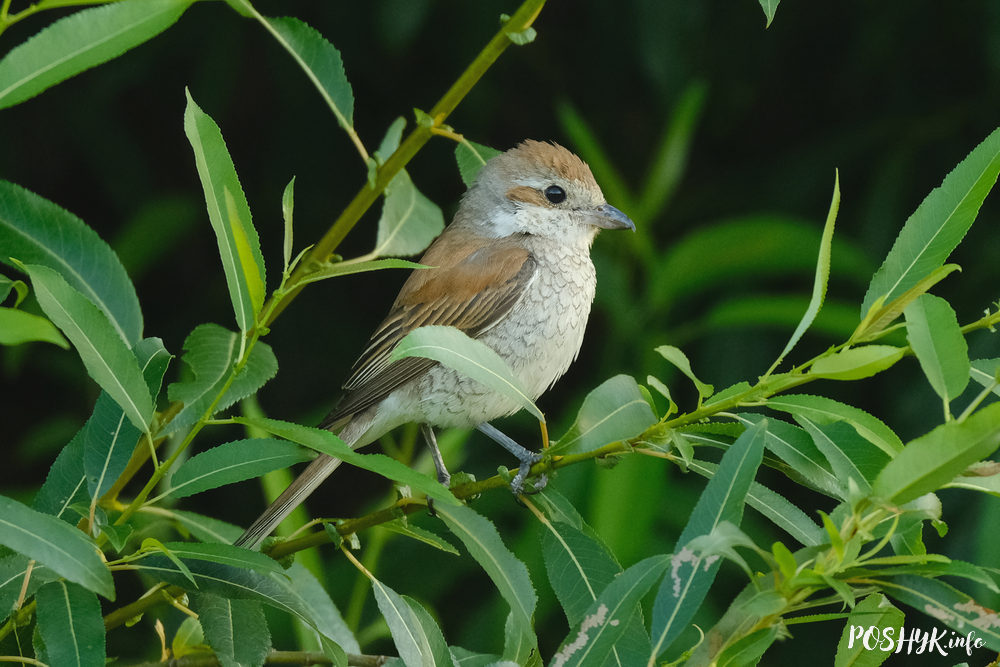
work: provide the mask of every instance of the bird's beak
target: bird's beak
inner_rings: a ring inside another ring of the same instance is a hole
[[[606,203],[594,209],[594,214],[591,219],[591,224],[599,228],[612,230],[619,229],[629,229],[635,232],[635,224],[624,212],[609,204]]]

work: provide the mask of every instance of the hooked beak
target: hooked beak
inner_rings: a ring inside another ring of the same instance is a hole
[[[605,203],[595,209],[590,223],[599,228],[611,230],[620,229],[629,229],[635,232],[635,224],[624,212],[609,204]]]

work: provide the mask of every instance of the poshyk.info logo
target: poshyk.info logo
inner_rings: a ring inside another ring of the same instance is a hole
[[[983,648],[985,643],[974,630],[963,636],[953,630],[937,628],[925,630],[915,627],[888,627],[849,625],[847,649],[862,646],[867,651],[911,655],[938,655],[946,657],[972,656],[974,650]]]

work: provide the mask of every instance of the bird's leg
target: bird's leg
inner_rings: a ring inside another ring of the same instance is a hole
[[[450,484],[451,476],[445,465],[437,443],[435,434],[432,427],[425,423],[421,425],[421,432],[430,451],[435,467],[438,481],[447,488]]]
[[[514,494],[518,495],[523,492],[524,482],[530,472],[531,466],[542,459],[542,455],[531,451],[522,446],[486,421],[475,428],[504,448],[517,458],[520,463],[517,474],[511,482],[511,489]],[[543,474],[538,477],[535,484],[535,491],[540,491],[547,483],[547,477]]]

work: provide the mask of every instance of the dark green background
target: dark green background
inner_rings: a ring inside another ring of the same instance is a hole
[[[661,254],[696,232],[725,219],[748,216],[788,219],[818,235],[828,207],[835,168],[839,168],[843,198],[836,237],[867,259],[860,270],[836,254],[830,301],[858,308],[870,277],[905,219],[941,178],[1000,122],[1000,6],[995,2],[783,2],[768,30],[757,1],[551,1],[538,18],[536,42],[508,50],[448,121],[459,133],[502,150],[527,137],[571,143],[557,109],[569,104],[585,117],[623,180],[637,191],[680,96],[701,84],[706,94],[682,181],[661,213],[635,222]],[[296,248],[316,240],[363,182],[366,170],[305,76],[259,26],[234,14],[224,3],[198,3],[171,30],[135,51],[0,114],[0,174],[78,214],[118,250],[137,286],[149,335],[160,336],[174,355],[193,326],[206,321],[235,326],[183,123],[184,86],[222,128],[255,217],[272,285],[280,264],[280,193],[296,174]],[[588,390],[618,372],[664,378],[685,410],[693,404],[693,391],[650,350],[664,343],[682,346],[702,379],[721,387],[765,372],[795,324],[765,325],[766,309],[740,325],[710,327],[703,318],[722,301],[778,294],[808,295],[812,285],[811,263],[816,246],[786,248],[759,266],[712,285],[684,275],[691,288],[667,310],[648,301],[652,266],[631,252],[633,240],[608,232],[596,244],[600,291],[580,361],[540,403],[558,437]],[[290,13],[312,24],[341,50],[356,99],[355,125],[371,151],[393,118],[431,107],[498,27],[498,14],[515,10],[514,2],[394,0],[385,2],[259,3],[266,15]],[[311,423],[335,400],[338,386],[405,276],[386,271],[311,285],[278,320],[267,340],[279,359],[280,373],[259,395],[269,416]],[[4,493],[29,497],[58,451],[87,417],[98,390],[72,352],[36,345],[0,350],[1,417],[8,463],[0,473]],[[610,470],[581,465],[553,480],[606,537],[626,566],[649,554],[669,551],[704,481],[643,457]],[[438,612],[450,642],[498,650],[504,611],[471,565],[410,542],[391,542],[376,571],[389,585],[426,601]],[[941,405],[910,358],[881,377],[851,385],[815,384],[806,389],[862,406],[909,440],[941,422]],[[962,323],[977,318],[997,296],[998,201],[995,194],[953,259],[964,267],[934,291],[951,300]],[[949,537],[926,536],[931,549],[996,567],[998,501],[965,493],[943,493]],[[550,655],[566,630],[543,580],[536,522],[502,493],[492,493],[474,506],[498,522],[508,543],[526,560],[545,598],[537,617],[543,654]],[[463,189],[446,139],[434,139],[408,167],[417,185],[450,215]],[[381,495],[377,481],[345,468],[310,504],[318,514],[355,514]],[[253,483],[185,501],[185,506],[245,525],[263,504]],[[775,645],[766,664],[806,653],[832,657],[842,623],[795,627],[796,640]],[[508,459],[476,436],[452,464],[484,477]],[[697,621],[707,628],[744,580],[737,569],[724,565],[716,592]],[[833,505],[766,470],[760,478],[812,511]],[[370,212],[340,250],[347,256],[364,253],[373,243],[377,209]],[[31,18],[0,36],[2,54],[57,17],[51,12]],[[800,361],[844,338],[844,334],[808,335],[791,359]],[[761,252],[753,243],[704,255],[705,267]],[[520,415],[501,425],[526,445],[537,442],[532,420]],[[744,525],[765,546],[782,537],[750,512]],[[982,332],[969,339],[972,358],[998,356],[995,340]],[[201,439],[200,448],[238,436],[219,431]],[[343,605],[349,585],[334,583],[333,598]],[[350,575],[338,560],[329,579]],[[908,622],[930,627],[930,620],[912,613]]]

